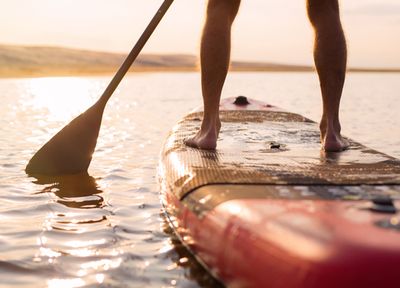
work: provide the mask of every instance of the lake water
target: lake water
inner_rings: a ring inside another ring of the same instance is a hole
[[[201,104],[198,73],[132,74],[124,80],[106,108],[98,144],[89,172],[90,177],[66,178],[57,184],[28,177],[24,172],[25,165],[36,150],[73,118],[92,104],[102,93],[111,77],[7,79],[0,80],[0,277],[0,286],[9,287],[156,287],[213,287],[218,286],[185,251],[172,234],[163,217],[159,200],[156,172],[160,148],[171,126],[192,109]],[[344,134],[371,147],[400,159],[400,74],[393,73],[381,74],[352,73],[348,76],[343,96],[341,117]],[[315,73],[231,73],[228,78],[224,91],[224,97],[244,95],[269,102],[317,121],[320,117],[319,85]]]

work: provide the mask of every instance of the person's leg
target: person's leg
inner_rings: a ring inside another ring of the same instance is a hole
[[[339,118],[339,109],[341,96],[345,79],[347,55],[346,43],[340,19],[338,0],[307,0],[307,10],[310,21],[315,31],[314,59],[320,82],[323,104],[323,114],[320,125],[322,147],[325,151],[330,152],[341,151],[347,148],[349,145],[348,141],[342,137],[340,133],[341,129]]]
[[[192,138],[185,140],[186,145],[202,149],[215,149],[218,136],[221,124],[219,118],[219,105],[221,93],[229,67],[230,59],[231,33],[231,27],[240,6],[240,0],[209,0],[208,4],[206,21],[201,42],[201,66],[202,88],[204,111],[204,117],[200,129],[196,135]]]

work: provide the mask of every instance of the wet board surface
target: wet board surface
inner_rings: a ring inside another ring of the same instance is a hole
[[[204,185],[215,184],[275,184],[298,185],[372,185],[395,184],[400,185],[400,161],[394,158],[366,147],[351,140],[350,150],[339,153],[326,153],[320,149],[319,129],[317,124],[299,115],[282,111],[277,108],[259,104],[254,107],[241,107],[235,110],[221,110],[222,128],[218,142],[218,149],[214,151],[206,151],[186,147],[183,143],[185,138],[193,136],[198,129],[201,122],[202,112],[195,112],[188,115],[175,126],[166,143],[162,155],[162,163],[165,170],[164,176],[167,184],[174,186],[169,189],[178,197],[182,198],[195,189]],[[232,99],[225,101],[231,103]]]
[[[218,278],[227,284],[248,287],[319,287],[330,287],[351,287],[362,284],[365,288],[383,284],[376,276],[360,279],[360,275],[379,272],[386,277],[385,287],[400,287],[400,280],[396,278],[393,264],[400,265],[400,220],[398,211],[400,196],[400,160],[368,148],[350,139],[351,145],[349,150],[338,153],[321,152],[318,124],[300,115],[287,112],[263,102],[248,99],[248,105],[234,105],[235,97],[222,100],[220,111],[222,126],[217,151],[208,151],[185,147],[183,140],[194,135],[201,124],[202,110],[194,111],[185,117],[173,128],[164,145],[161,155],[159,170],[162,201],[171,224],[181,239],[200,261]]]

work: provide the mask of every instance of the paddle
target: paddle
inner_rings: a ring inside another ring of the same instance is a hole
[[[28,175],[51,175],[74,174],[85,172],[88,168],[96,145],[104,109],[107,102],[128,70],[167,11],[174,0],[165,0],[139,39],[98,101],[86,111],[74,119],[45,144],[32,158],[29,162],[25,170]]]

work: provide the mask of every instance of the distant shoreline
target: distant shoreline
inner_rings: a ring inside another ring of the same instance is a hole
[[[33,78],[56,77],[85,77],[108,76],[112,77],[117,71],[97,72],[62,72],[60,71],[56,73],[22,73],[14,74],[16,73],[3,74],[0,68],[0,79],[23,78]],[[160,68],[138,69],[133,71],[129,71],[126,75],[131,75],[143,73],[186,73],[184,72],[193,73],[200,72],[199,69],[188,68]],[[305,70],[296,70],[270,69],[230,69],[230,73],[246,72],[261,73],[311,73],[315,72],[314,68],[307,71]],[[383,69],[349,69],[346,73],[388,73],[386,74],[395,73],[400,73],[400,69],[393,70]]]
[[[46,77],[77,76],[91,76],[114,75],[127,55],[112,53],[54,47],[22,46],[0,45],[0,78]],[[192,55],[170,54],[165,55],[149,54],[142,54],[138,58],[129,72],[138,73],[183,72],[199,72],[198,58]],[[316,70],[311,66],[261,62],[232,61],[230,72],[312,72]],[[347,72],[376,73],[399,73],[400,69],[372,68],[354,68],[350,67]]]

